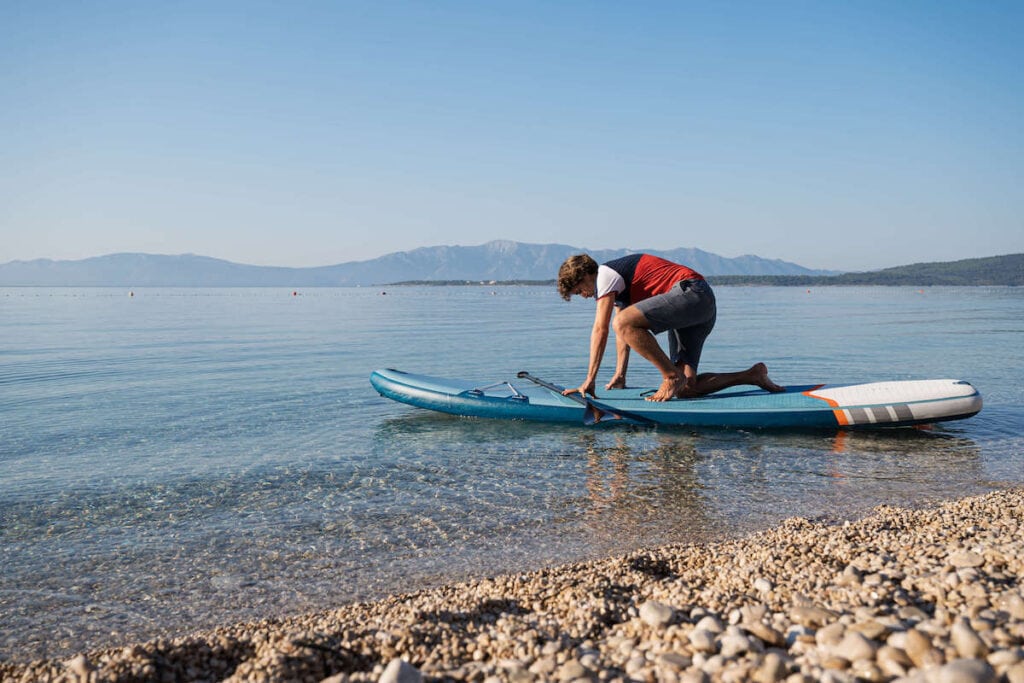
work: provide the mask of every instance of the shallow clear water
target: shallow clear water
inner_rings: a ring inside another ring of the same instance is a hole
[[[86,289],[0,289],[0,658],[49,656],[265,616],[319,609],[462,578],[598,556],[656,543],[724,538],[795,516],[841,520],[882,503],[915,504],[1024,482],[1024,390],[1021,386],[1024,291],[1012,288],[717,288],[720,320],[705,350],[703,369],[735,370],[762,359],[780,384],[955,377],[975,383],[987,402],[980,416],[930,429],[848,434],[557,426],[464,419],[429,413],[384,400],[369,387],[368,374],[377,366],[497,382],[525,369],[558,384],[575,385],[583,378],[593,302],[564,303],[547,287],[399,287],[285,291],[273,289]],[[656,372],[634,357],[630,383],[657,384]],[[605,379],[615,363],[609,350]]]

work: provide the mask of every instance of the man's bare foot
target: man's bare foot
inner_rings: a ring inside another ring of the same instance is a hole
[[[606,385],[605,389],[626,389],[626,381],[624,377],[615,377]]]
[[[685,386],[685,380],[677,377],[669,377],[664,378],[657,392],[650,396],[646,397],[646,401],[662,402],[670,400],[674,398],[682,391]]]
[[[783,387],[776,384],[769,378],[765,363],[756,363],[750,370],[755,379],[754,383],[761,388],[772,393],[781,393],[787,390]]]

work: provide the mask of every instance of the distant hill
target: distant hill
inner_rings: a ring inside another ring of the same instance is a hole
[[[845,273],[827,276],[759,276],[738,275],[715,278],[715,283],[732,284],[817,286],[828,285],[895,285],[918,286],[970,286],[974,285],[1005,286],[1024,286],[1024,253],[990,257],[967,259],[950,262],[920,263],[868,272]]]
[[[728,258],[693,248],[667,250],[592,250],[561,244],[528,244],[509,241],[494,241],[478,246],[438,246],[393,253],[374,259],[306,269],[247,265],[196,255],[116,254],[72,261],[37,260],[0,263],[0,286],[225,287],[305,287],[375,285],[408,282],[552,282],[559,266],[567,256],[585,251],[601,262],[639,251],[656,254],[687,265],[712,279],[716,284],[809,285],[1024,285],[1024,253],[940,263],[921,263],[869,272],[841,273],[809,269],[792,263],[751,256]]]
[[[46,259],[27,261],[14,261],[0,265],[0,286],[137,287],[148,286],[219,287],[242,286],[289,286],[310,281],[310,276],[299,269],[251,266],[190,254],[177,256],[123,253],[70,261],[58,261]]]
[[[641,250],[591,250],[560,244],[529,244],[499,240],[476,246],[439,246],[392,253],[372,260],[348,262],[329,266],[306,268],[271,267],[247,265],[196,255],[115,254],[73,261],[37,260],[0,263],[0,286],[237,287],[283,286],[296,287],[373,285],[413,280],[440,280],[505,281],[552,280],[562,262],[571,254],[587,251],[600,262]],[[708,276],[729,275],[763,275],[808,276],[827,273],[783,261],[750,256],[728,258],[693,248],[681,248],[667,251],[643,250],[683,263]]]

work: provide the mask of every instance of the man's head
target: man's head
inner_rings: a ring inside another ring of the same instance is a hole
[[[568,301],[579,285],[588,275],[596,275],[598,268],[597,262],[587,254],[580,254],[569,257],[559,268],[557,285],[559,293],[564,300]]]

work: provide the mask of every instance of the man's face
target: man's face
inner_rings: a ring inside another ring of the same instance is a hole
[[[591,298],[595,296],[596,286],[596,275],[587,275],[578,283],[571,293],[584,298]]]

